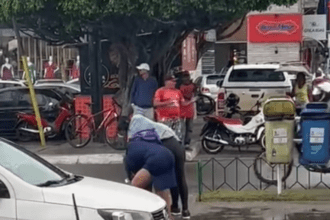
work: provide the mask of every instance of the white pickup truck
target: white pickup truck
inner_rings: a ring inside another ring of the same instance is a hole
[[[238,106],[240,107],[242,112],[250,111],[260,97],[264,93],[266,99],[271,96],[278,96],[285,95],[291,91],[292,85],[287,72],[279,71],[275,71],[281,66],[277,64],[243,64],[241,65],[235,65],[230,68],[227,73],[223,81],[218,84],[221,88],[218,97],[218,101],[216,105],[217,113],[220,114],[224,111],[226,97],[232,93],[236,94],[240,99]]]

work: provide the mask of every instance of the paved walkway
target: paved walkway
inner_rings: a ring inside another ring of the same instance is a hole
[[[34,142],[22,143],[24,142],[17,143],[23,146],[27,149],[35,153],[54,164],[111,164],[122,163],[123,157],[125,151],[115,150],[105,143],[96,143],[91,141],[88,145],[80,149],[76,149],[71,146],[64,140],[56,140],[52,141],[48,141],[45,148],[41,147],[39,142]],[[201,117],[194,121],[194,127],[192,135],[192,139],[190,147],[192,149],[186,151],[186,155],[187,161],[191,161],[197,156],[200,151],[200,138],[199,134],[204,123],[202,117]]]

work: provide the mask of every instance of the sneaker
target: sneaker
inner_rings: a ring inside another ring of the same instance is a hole
[[[181,213],[181,212],[180,208],[176,207],[171,207],[171,214],[174,216],[180,215]]]
[[[190,219],[190,214],[189,210],[183,210],[182,213],[182,219]]]

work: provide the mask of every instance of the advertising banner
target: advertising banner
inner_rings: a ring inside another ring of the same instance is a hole
[[[261,15],[250,15],[248,18],[248,42],[255,43],[260,43],[283,42],[281,43],[288,42],[302,42],[302,14],[263,14]]]
[[[196,41],[193,34],[190,34],[184,41],[182,45],[182,69],[184,70],[191,71],[196,69],[197,63],[197,57],[196,46]]]
[[[304,26],[303,31],[303,36],[305,37],[309,37],[318,40],[325,40],[327,39],[326,34],[326,15],[321,14],[319,15],[304,15],[303,18],[303,22]]]

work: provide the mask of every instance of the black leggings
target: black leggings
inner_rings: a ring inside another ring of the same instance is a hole
[[[176,175],[178,187],[174,188],[171,189],[172,202],[172,206],[174,207],[178,207],[179,196],[179,194],[182,202],[182,209],[187,211],[188,207],[188,189],[185,174],[185,150],[183,146],[173,137],[166,139],[162,139],[163,145],[172,152],[175,158]]]

